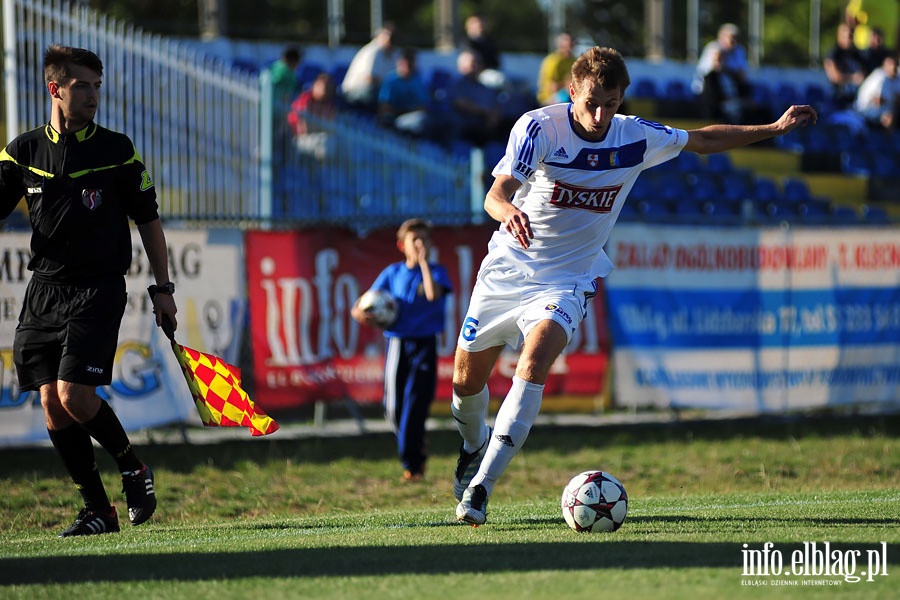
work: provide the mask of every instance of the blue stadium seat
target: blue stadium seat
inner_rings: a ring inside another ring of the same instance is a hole
[[[300,65],[296,71],[298,81],[301,89],[305,89],[310,84],[314,81],[319,74],[325,71],[325,69],[321,64],[304,62]]]
[[[841,151],[841,171],[846,174],[851,175],[858,175],[867,176],[871,173],[872,167],[868,153],[864,151],[851,151]]]
[[[749,179],[746,175],[735,172],[731,172],[720,175],[720,180],[721,198],[731,201],[737,201],[749,198],[753,195],[750,188]]]
[[[862,209],[862,220],[864,223],[881,225],[890,223],[890,219],[886,210],[880,207],[876,207],[868,205],[865,205],[861,207]]]
[[[851,207],[843,205],[837,205],[832,208],[831,215],[831,220],[833,223],[844,224],[854,224],[859,222],[859,216],[856,210]]]
[[[335,86],[339,87],[343,81],[344,78],[349,67],[349,64],[345,63],[336,63],[331,66],[328,71],[332,78],[334,82]]]
[[[783,183],[783,199],[793,202],[807,202],[811,197],[811,193],[808,186],[804,180],[797,178],[786,178]]]
[[[670,79],[664,84],[663,91],[663,98],[670,100],[692,100],[696,98],[687,83],[679,79]]]
[[[753,199],[762,204],[778,200],[782,197],[776,183],[771,179],[764,177],[757,177],[754,182],[752,191]]]
[[[707,168],[711,173],[721,174],[729,172],[733,170],[733,167],[730,156],[726,153],[714,153],[708,155],[706,160],[707,164]]]
[[[658,97],[658,94],[655,81],[652,78],[642,77],[635,82],[633,90],[630,94],[636,98],[643,98],[654,99]]]

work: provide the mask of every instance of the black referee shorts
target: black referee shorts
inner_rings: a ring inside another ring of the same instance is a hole
[[[111,383],[119,330],[126,305],[127,297],[124,279],[86,285],[69,285],[40,282],[33,278],[28,284],[14,340],[14,358],[20,390],[38,390],[41,385],[59,380],[93,386],[107,385]]]

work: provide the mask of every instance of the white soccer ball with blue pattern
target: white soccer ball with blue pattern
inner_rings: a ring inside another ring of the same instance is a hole
[[[616,531],[624,522],[627,514],[628,500],[627,492],[621,482],[609,473],[597,470],[583,472],[573,477],[565,487],[562,494],[561,505],[563,516],[568,526],[575,531],[587,533]]]
[[[397,317],[398,306],[395,298],[388,291],[377,289],[370,289],[364,293],[361,297],[358,305],[359,309],[373,316],[378,327],[383,329],[388,327],[394,323]]]

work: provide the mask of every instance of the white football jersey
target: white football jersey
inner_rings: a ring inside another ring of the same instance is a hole
[[[523,183],[511,202],[528,215],[534,235],[529,248],[525,249],[501,226],[492,237],[484,265],[499,262],[517,269],[534,282],[553,283],[575,279],[604,277],[614,269],[603,248],[630,190],[642,171],[678,156],[688,139],[688,132],[632,116],[614,115],[605,139],[595,142],[584,140],[575,133],[571,123],[570,104],[555,104],[524,113],[512,129],[505,154],[492,171],[493,175],[511,175]]]

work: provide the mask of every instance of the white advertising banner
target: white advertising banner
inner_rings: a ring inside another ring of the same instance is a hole
[[[128,303],[122,323],[111,385],[98,388],[98,394],[110,402],[126,429],[133,430],[175,423],[200,423],[180,369],[167,339],[155,325],[146,288],[153,283],[137,230],[132,230],[134,258],[127,279]],[[237,231],[192,231],[166,230],[170,255],[170,276],[175,283],[178,308],[177,342],[214,354],[232,363],[236,362],[246,310],[243,276],[242,235]],[[21,303],[31,274],[28,270],[30,233],[4,233],[0,238],[0,445],[13,445],[47,440],[47,435],[38,393],[19,391],[13,360],[13,341]]]
[[[893,228],[744,229],[740,228],[696,228],[619,224],[606,248],[616,268],[606,281],[616,396],[620,405],[709,408],[769,412],[858,403],[900,403],[900,234]]]

